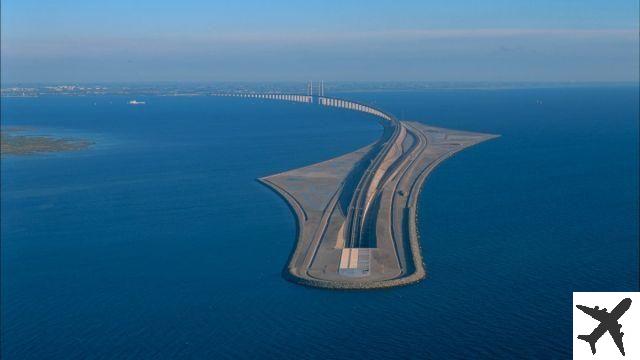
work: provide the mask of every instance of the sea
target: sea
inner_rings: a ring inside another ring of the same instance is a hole
[[[513,359],[518,358],[559,359],[572,357],[572,292],[577,291],[639,291],[638,85],[495,89],[449,89],[343,92],[330,95],[369,103],[405,119],[442,127],[497,134],[502,136],[468,149],[443,162],[428,178],[420,195],[418,225],[428,278],[414,285],[383,290],[339,291],[305,287],[285,280],[281,275],[296,239],[295,219],[283,200],[255,179],[342,155],[375,141],[383,131],[375,118],[361,113],[312,105],[253,99],[208,97],[135,96],[147,105],[129,106],[130,96],[43,96],[35,98],[1,98],[2,127],[24,127],[54,136],[87,139],[95,143],[88,149],[74,152],[23,156],[3,156],[1,163],[1,349],[2,359]]]

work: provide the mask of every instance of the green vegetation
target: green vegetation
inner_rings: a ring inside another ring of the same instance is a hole
[[[29,155],[39,153],[74,151],[84,149],[93,144],[92,142],[80,139],[56,138],[50,136],[34,135],[15,135],[14,133],[24,129],[9,129],[0,131],[0,136],[1,152],[2,156],[9,155]]]

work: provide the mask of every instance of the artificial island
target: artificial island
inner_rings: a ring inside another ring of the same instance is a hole
[[[288,101],[348,109],[373,115],[383,127],[383,134],[379,140],[365,147],[339,157],[304,167],[264,177],[258,180],[272,189],[286,201],[297,218],[297,241],[284,272],[286,278],[300,284],[317,287],[339,289],[369,289],[406,285],[423,279],[426,274],[421,254],[416,219],[418,197],[425,179],[436,166],[455,153],[478,143],[497,137],[496,135],[453,130],[428,126],[419,122],[401,121],[389,113],[362,103],[325,96],[321,87],[317,95],[275,94],[218,94],[222,96],[229,96]]]

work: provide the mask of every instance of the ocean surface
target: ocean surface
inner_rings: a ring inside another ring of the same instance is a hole
[[[5,156],[1,164],[1,353],[3,359],[283,359],[490,358],[570,358],[572,345],[572,291],[639,291],[638,207],[638,87],[623,87],[489,90],[444,90],[331,94],[374,104],[403,118],[449,128],[500,134],[500,138],[473,147],[444,162],[427,180],[419,202],[419,225],[428,278],[416,285],[385,290],[350,292],[313,289],[287,282],[280,275],[295,241],[295,219],[281,198],[254,179],[328,159],[367,145],[381,135],[381,127],[368,115],[310,105],[245,99],[200,97],[146,97],[147,106],[127,106],[128,98],[114,96],[2,98],[2,126],[30,126],[43,133],[84,138],[96,142],[88,151],[21,157]]]

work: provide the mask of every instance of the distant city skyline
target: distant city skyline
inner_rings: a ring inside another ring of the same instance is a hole
[[[236,2],[188,0],[180,2],[142,0],[133,4],[120,0],[104,3],[91,0],[80,2],[65,0],[47,3],[30,0],[8,0],[2,2],[2,82],[126,82],[149,81],[302,81],[313,78],[336,81],[639,81],[638,1],[491,1],[472,3],[465,1],[349,1],[314,3],[283,1],[272,3],[253,1]]]

